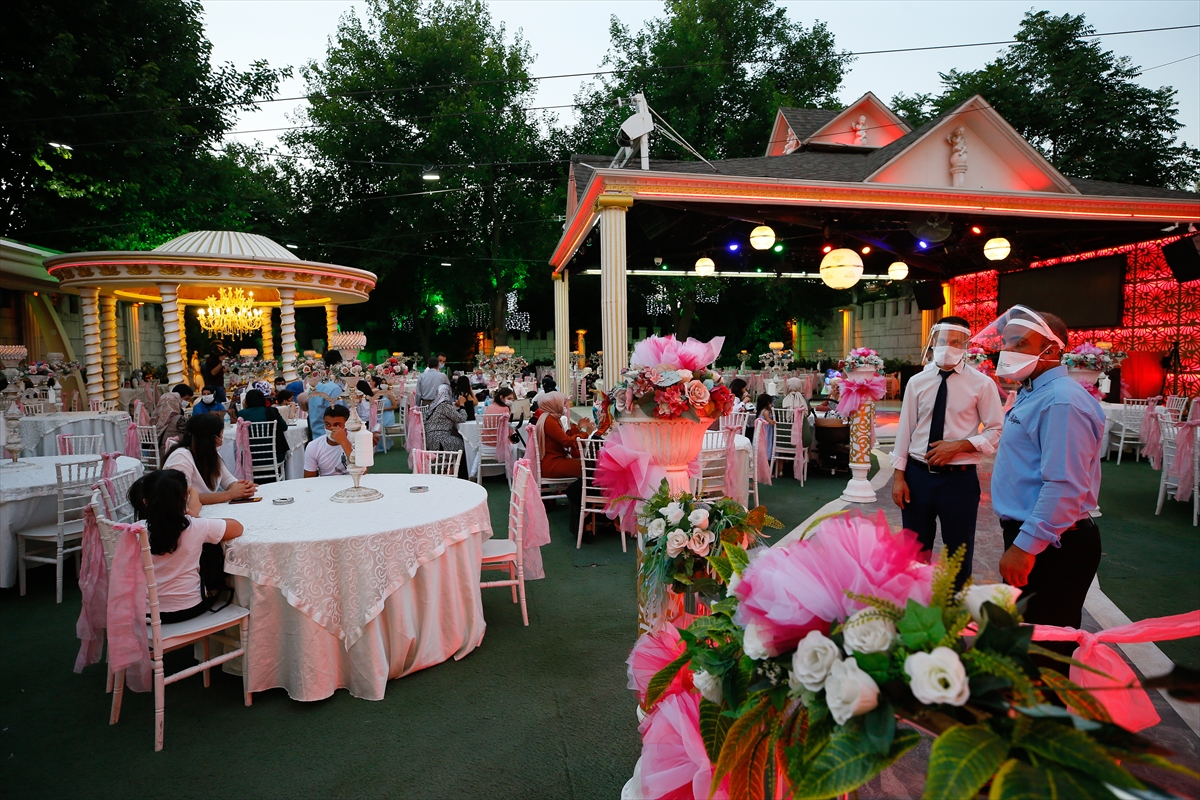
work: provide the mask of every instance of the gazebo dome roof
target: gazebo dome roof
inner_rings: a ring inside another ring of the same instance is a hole
[[[291,261],[299,261],[298,257],[289,250],[270,239],[261,235],[230,231],[202,231],[188,232],[153,249],[157,252],[184,253],[199,255],[223,255]]]

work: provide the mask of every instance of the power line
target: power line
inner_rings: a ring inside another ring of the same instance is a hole
[[[83,119],[99,117],[200,109],[240,108],[249,105],[260,105],[277,102],[311,101],[315,98],[354,97],[415,91],[488,85],[610,75],[639,71],[650,72],[713,66],[726,66],[735,62],[715,61],[671,65],[634,67],[619,69],[497,79],[349,92],[315,93],[296,96],[217,104],[168,106],[156,109],[143,109],[8,120],[1,120],[0,124],[48,121],[63,119]],[[1019,40],[1008,40],[886,49],[840,53],[847,58],[872,55],[895,54],[1017,44]],[[1200,28],[1200,24],[1174,26],[1087,34],[1080,37],[1087,39],[1108,36],[1128,35]],[[776,63],[778,59],[760,59],[743,62],[750,64]]]
[[[1192,55],[1152,67],[1140,70],[1142,73],[1168,66],[1195,58],[1200,57],[1200,53]]]

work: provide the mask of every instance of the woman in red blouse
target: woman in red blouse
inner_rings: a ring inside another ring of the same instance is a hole
[[[586,437],[595,429],[590,420],[584,419],[564,431],[560,418],[566,414],[567,397],[559,392],[551,392],[544,395],[538,404],[539,416],[535,430],[540,458],[541,475],[546,478],[561,478],[582,477],[582,467],[579,457],[578,439]]]

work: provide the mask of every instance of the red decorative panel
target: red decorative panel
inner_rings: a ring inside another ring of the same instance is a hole
[[[970,274],[955,277],[951,281],[954,292],[954,313],[968,320],[973,330],[980,330],[998,316],[997,306],[998,272],[993,270]]]

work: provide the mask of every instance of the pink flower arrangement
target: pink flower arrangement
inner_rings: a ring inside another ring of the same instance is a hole
[[[767,651],[773,655],[790,651],[811,630],[829,633],[832,621],[844,619],[865,606],[847,596],[847,592],[873,596],[904,606],[909,598],[926,605],[930,602],[933,567],[917,561],[921,548],[911,530],[892,535],[881,511],[873,521],[859,515],[831,518],[822,523],[819,536],[784,547],[767,550],[747,567],[732,593],[741,600],[735,620],[739,624],[754,626]]]
[[[694,373],[705,371],[717,358],[723,345],[724,337],[716,337],[705,344],[693,338],[688,338],[686,342],[679,342],[672,333],[662,337],[652,336],[639,342],[635,347],[630,360],[631,364],[646,367],[663,367],[676,370],[685,369]]]
[[[1094,355],[1102,355],[1105,351],[1089,342],[1084,342],[1073,349],[1071,352],[1075,354]]]
[[[691,338],[682,343],[669,335],[664,337],[652,336],[638,343],[631,358],[631,368],[625,371],[620,380],[607,394],[607,399],[601,403],[605,416],[600,422],[602,432],[622,414],[639,412],[644,415],[669,420],[684,418],[697,422],[723,415],[732,404],[726,391],[720,391],[720,377],[707,367],[718,357],[724,339],[718,336],[706,344]]]

